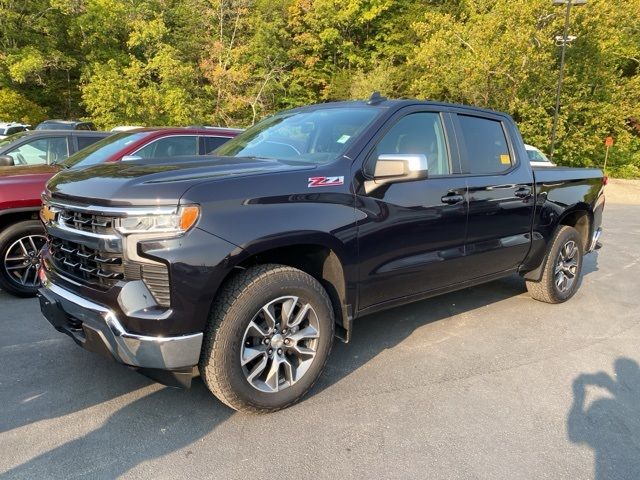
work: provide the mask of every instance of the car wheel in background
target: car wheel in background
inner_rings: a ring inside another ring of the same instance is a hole
[[[42,225],[38,220],[28,220],[11,225],[4,229],[0,234],[0,288],[11,294],[22,297],[30,297],[35,296],[40,285],[38,271],[40,264],[39,252],[46,242]]]

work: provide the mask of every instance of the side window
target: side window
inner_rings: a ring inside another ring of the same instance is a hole
[[[23,127],[12,127],[8,128],[5,134],[6,135],[10,135],[21,132],[27,130]]]
[[[205,145],[205,154],[209,154],[211,153],[220,146],[227,142],[231,138],[227,137],[204,137]]]
[[[379,142],[373,152],[374,159],[383,154],[424,154],[428,160],[429,176],[446,175],[451,173],[444,132],[440,114],[433,112],[420,112],[410,114],[399,120],[385,135]]]
[[[77,136],[78,150],[81,150],[95,143],[103,138],[103,137],[81,136]]]
[[[42,164],[53,164],[62,160],[68,157],[68,149],[66,137],[53,137],[51,138],[43,138],[35,139],[22,145],[7,153],[14,158],[16,165],[21,164],[33,165]]]
[[[457,115],[460,125],[465,144],[467,156],[464,167],[464,173],[477,174],[489,174],[500,173],[509,169],[513,164],[504,130],[501,122],[489,119],[464,115]]]
[[[132,154],[144,158],[172,157],[174,156],[197,155],[198,151],[198,140],[197,136],[174,136],[160,139],[151,143]]]

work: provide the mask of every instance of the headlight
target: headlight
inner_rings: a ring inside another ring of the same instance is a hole
[[[132,234],[148,233],[153,234],[158,233],[181,234],[186,232],[194,226],[198,219],[200,212],[199,206],[191,205],[178,208],[177,213],[167,214],[132,216],[117,219],[116,230],[125,235]]]

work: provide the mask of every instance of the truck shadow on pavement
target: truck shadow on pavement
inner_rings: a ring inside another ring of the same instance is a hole
[[[75,478],[80,476],[90,478],[117,478],[142,462],[161,457],[189,445],[205,436],[232,415],[232,411],[221,404],[209,393],[201,382],[195,382],[194,388],[188,391],[163,387],[150,394],[141,397],[116,411],[98,428],[85,435],[63,444],[29,460],[4,473],[3,478],[22,479],[47,478]],[[184,453],[189,456],[194,453],[190,450]]]
[[[615,379],[604,372],[592,374],[582,374],[573,381],[573,403],[567,418],[567,430],[569,439],[576,444],[587,445],[595,452],[595,480],[622,479],[640,479],[640,447],[636,440],[640,427],[640,367],[634,360],[622,357],[614,362]],[[588,403],[586,398],[595,396],[588,393],[588,388],[598,390],[594,400]]]

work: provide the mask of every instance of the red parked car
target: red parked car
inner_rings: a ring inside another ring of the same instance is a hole
[[[40,195],[47,181],[57,172],[66,168],[79,168],[100,163],[126,161],[147,158],[201,155],[209,153],[238,134],[242,130],[210,127],[186,128],[147,128],[128,131],[111,135],[79,151],[65,160],[53,165],[41,165],[0,167],[0,288],[14,295],[26,297],[35,295],[39,286],[37,275],[39,264],[38,253],[45,241],[44,232],[38,214],[41,204]]]

